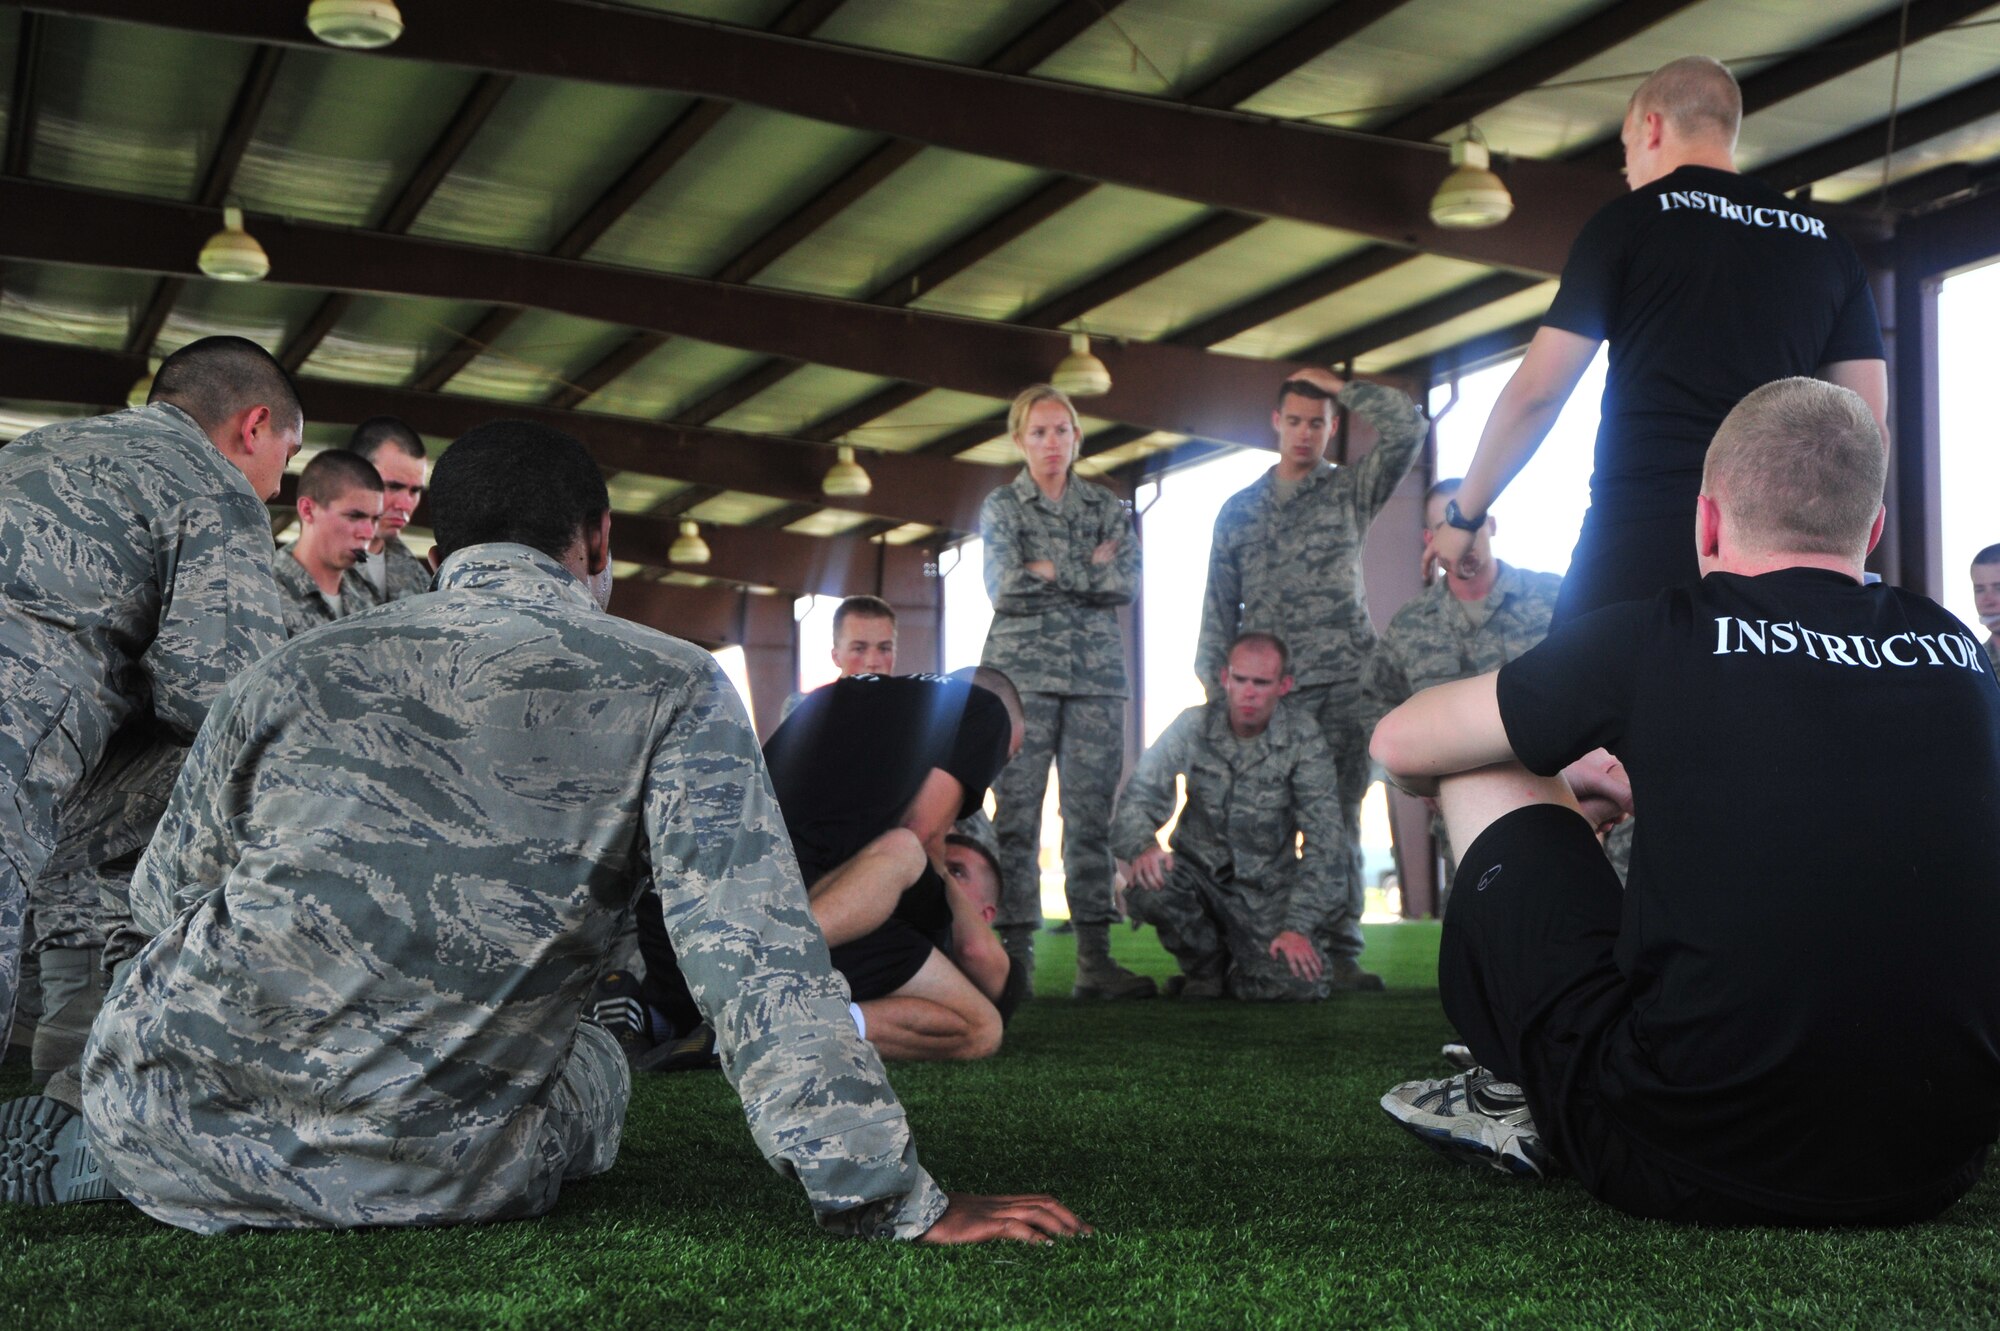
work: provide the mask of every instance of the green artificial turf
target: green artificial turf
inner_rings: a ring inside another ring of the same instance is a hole
[[[566,1191],[555,1214],[539,1221],[445,1230],[200,1238],[157,1225],[127,1207],[0,1208],[0,1327],[163,1328],[730,1326],[1409,1326],[1934,1327],[2000,1325],[2000,1199],[1987,1183],[1935,1224],[1902,1232],[1699,1231],[1629,1220],[1591,1203],[1573,1183],[1522,1184],[1447,1164],[1392,1128],[1375,1103],[1387,1085],[1444,1071],[1436,1050],[1447,1033],[1434,990],[1435,925],[1373,926],[1368,957],[1392,988],[1304,1007],[1140,1003],[1083,1006],[1066,999],[1074,953],[1069,939],[1041,936],[1040,999],[1020,1013],[1001,1057],[983,1065],[894,1068],[927,1164],[947,1188],[975,1191],[1051,1190],[1099,1228],[1097,1236],[1038,1249],[1013,1244],[957,1249],[825,1239],[811,1227],[801,1193],[757,1159],[733,1097],[716,1072],[647,1077],[636,1090],[617,1170]],[[1124,960],[1159,977],[1172,969],[1150,937],[1117,931]],[[14,1062],[0,1072],[0,1094],[21,1093],[26,1071]],[[1869,1125],[1854,1123],[1853,1149],[1867,1150]]]

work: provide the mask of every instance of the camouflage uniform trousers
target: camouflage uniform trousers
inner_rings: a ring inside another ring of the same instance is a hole
[[[544,1145],[560,1148],[561,1162],[550,1159],[547,1173],[533,1181],[535,1193],[547,1196],[543,1211],[554,1204],[561,1182],[607,1173],[615,1164],[631,1090],[629,1064],[615,1037],[599,1025],[585,1020],[561,1072],[551,1086],[543,1132]]]
[[[1176,959],[1189,979],[1224,978],[1230,997],[1256,1001],[1307,1001],[1327,997],[1327,983],[1301,980],[1267,950],[1275,937],[1284,930],[1290,895],[1287,890],[1265,891],[1240,883],[1220,884],[1180,857],[1159,891],[1132,886],[1126,893],[1131,919],[1155,926],[1161,943]]]
[[[1356,958],[1366,945],[1360,926],[1365,903],[1360,837],[1360,807],[1370,775],[1368,705],[1359,681],[1351,684],[1319,685],[1297,688],[1286,704],[1316,717],[1337,765],[1340,820],[1347,853],[1335,858],[1345,876],[1344,909],[1331,914],[1313,940],[1329,958]]]
[[[115,736],[96,773],[59,808],[59,845],[28,894],[33,948],[103,948],[108,937],[130,921],[130,884],[136,861],[159,822],[188,748],[155,735],[142,726],[128,726]]]
[[[1052,758],[1060,784],[1065,892],[1073,920],[1079,924],[1109,924],[1118,918],[1112,887],[1114,869],[1108,842],[1113,801],[1123,766],[1124,697],[1024,693],[1022,699],[1025,717],[1023,749],[1004,769],[994,786],[1003,895],[996,926],[1035,925],[1041,921],[1039,853],[1042,812]]]

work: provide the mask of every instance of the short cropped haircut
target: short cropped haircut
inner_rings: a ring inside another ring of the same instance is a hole
[[[1658,113],[1682,138],[1718,138],[1734,148],[1742,117],[1742,99],[1739,86],[1730,71],[1718,61],[1706,56],[1686,56],[1664,65],[1647,78],[1633,94],[1627,113]]]
[[[1454,495],[1459,491],[1462,485],[1462,478],[1457,477],[1441,478],[1434,482],[1425,493],[1424,504],[1427,513],[1430,504],[1439,499]]]
[[[1018,691],[1009,677],[998,669],[983,665],[963,668],[950,674],[951,679],[970,683],[994,693],[1001,701],[1014,725],[1025,730],[1025,711]]]
[[[420,461],[427,460],[427,451],[420,434],[406,422],[394,416],[380,415],[364,421],[354,429],[348,445],[349,449],[372,462],[384,447],[393,447],[407,456]]]
[[[526,421],[502,420],[475,427],[448,447],[436,465],[429,497],[434,537],[442,558],[471,545],[502,541],[523,544],[560,559],[610,507],[603,473],[579,440],[559,429]]]
[[[303,412],[296,385],[284,367],[266,349],[247,339],[229,334],[200,338],[168,356],[156,373],[147,404],[164,401],[185,411],[206,431],[217,430],[242,411],[258,406],[266,406],[280,430],[303,426]]]
[[[992,851],[974,837],[961,833],[953,832],[946,835],[945,840],[947,845],[964,847],[977,853],[992,869],[996,882],[1004,886],[1005,876],[997,859]]]
[[[1275,408],[1282,409],[1284,399],[1288,396],[1298,396],[1317,401],[1332,402],[1336,400],[1335,395],[1318,384],[1308,380],[1295,378],[1285,380],[1278,389],[1274,403]]]
[[[834,613],[832,632],[837,643],[848,617],[856,616],[887,619],[893,627],[898,619],[893,607],[886,601],[871,595],[856,595],[844,598]]]
[[[1701,489],[1735,523],[1745,544],[1773,552],[1813,553],[1849,556],[1863,551],[1883,497],[1887,463],[1880,428],[1865,401],[1853,391],[1817,379],[1794,376],[1753,389],[1724,419],[1707,451]]]
[[[326,450],[315,455],[302,470],[299,478],[297,494],[301,499],[310,499],[319,504],[336,502],[340,496],[358,488],[380,493],[384,488],[384,483],[373,465],[359,454],[345,450]]]
[[[1279,658],[1281,676],[1289,673],[1289,647],[1278,635],[1267,631],[1252,630],[1239,633],[1230,643],[1225,658],[1225,663],[1239,647],[1246,645],[1263,645],[1276,652]]]
[[[1071,398],[1061,390],[1047,384],[1034,384],[1020,391],[1010,406],[1008,416],[1008,433],[1011,438],[1019,440],[1025,430],[1029,413],[1039,403],[1052,400],[1062,405],[1069,415],[1077,440],[1082,441],[1083,433],[1080,418]]]
[[[1975,565],[2000,564],[2000,544],[1986,546],[1973,557],[1971,563]]]

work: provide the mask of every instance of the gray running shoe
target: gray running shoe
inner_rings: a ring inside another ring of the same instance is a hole
[[[1397,1086],[1382,1097],[1381,1106],[1400,1126],[1440,1153],[1467,1163],[1484,1165],[1517,1178],[1540,1178],[1556,1172],[1558,1165],[1543,1145],[1533,1123],[1524,1094],[1518,1085],[1498,1081],[1483,1069],[1476,1069],[1447,1079],[1411,1081]]]
[[[100,1162],[87,1143],[83,1118],[67,1105],[45,1096],[28,1096],[0,1105],[0,1202],[31,1205],[120,1200],[121,1195],[103,1173]]]

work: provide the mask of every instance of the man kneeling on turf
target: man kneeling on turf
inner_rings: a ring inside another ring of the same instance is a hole
[[[858,1038],[807,903],[754,738],[735,693],[707,652],[602,612],[612,524],[603,476],[577,440],[541,425],[504,421],[473,430],[443,454],[433,480],[436,587],[292,640],[230,683],[202,726],[132,886],[132,920],[151,937],[108,997],[85,1051],[81,1109],[40,1096],[0,1105],[0,1199],[41,1203],[124,1195],[153,1217],[196,1231],[442,1224],[541,1215],[566,1183],[612,1167],[631,1086],[618,1044],[581,1016],[586,994],[648,872],[666,899],[665,923],[762,1154],[805,1189],[822,1226],[839,1233],[949,1241],[1077,1233],[1081,1223],[1051,1198],[946,1197],[919,1164],[904,1114],[873,1051]]]
[[[1454,845],[1466,847],[1447,913],[1439,969],[1444,1008],[1485,1070],[1394,1088],[1381,1103],[1397,1121],[1435,1147],[1523,1175],[1565,1166],[1599,1199],[1635,1215],[1705,1223],[1896,1224],[1935,1216],[1977,1181],[2000,1118],[2000,698],[1987,657],[1951,615],[1921,595],[1862,583],[1862,560],[1881,533],[1885,446],[1872,414],[1858,395],[1813,379],[1788,379],[1755,390],[1725,419],[1708,450],[1695,527],[1702,582],[1575,619],[1499,672],[1426,690],[1390,714],[1376,730],[1372,753],[1409,790],[1439,796]],[[1636,793],[1644,804],[1625,893],[1578,810]],[[1631,787],[1621,793],[1597,763],[1559,775],[1601,745],[1624,761]]]

